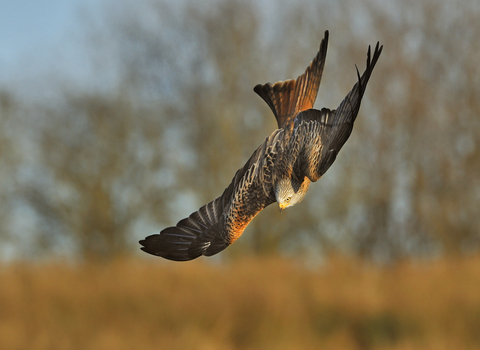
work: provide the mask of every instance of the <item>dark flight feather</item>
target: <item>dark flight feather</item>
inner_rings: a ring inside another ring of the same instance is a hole
[[[291,139],[289,149],[298,149],[302,151],[296,155],[289,155],[296,160],[294,167],[297,177],[302,178],[306,176],[313,182],[317,181],[329,168],[335,160],[340,150],[349,137],[353,129],[353,125],[358,113],[363,95],[374,67],[382,51],[383,47],[377,43],[374,53],[373,58],[371,58],[371,50],[369,45],[367,56],[366,69],[361,78],[357,68],[358,81],[336,110],[331,110],[324,108],[321,110],[311,109],[300,113],[295,120],[293,135]]]

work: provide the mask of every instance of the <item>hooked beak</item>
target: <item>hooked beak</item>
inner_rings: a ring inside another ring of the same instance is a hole
[[[287,206],[287,205],[279,203],[279,211],[282,212]]]

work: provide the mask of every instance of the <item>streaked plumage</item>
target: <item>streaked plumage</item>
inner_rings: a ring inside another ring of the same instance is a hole
[[[221,251],[238,239],[252,219],[267,206],[277,201],[281,210],[299,203],[305,195],[311,182],[317,181],[331,166],[341,148],[348,138],[352,130],[368,80],[383,48],[377,44],[372,58],[368,47],[366,70],[361,77],[357,69],[358,81],[336,110],[323,109],[319,110],[313,109],[321,79],[326,57],[328,38],[328,31],[326,31],[317,54],[305,72],[296,79],[280,82],[255,86],[254,91],[264,99],[273,112],[279,127],[260,145],[242,168],[237,171],[231,183],[221,195],[172,227],[166,228],[158,234],[151,235],[140,241],[142,248],[145,252],[172,260],[181,261],[191,260],[201,255],[210,256]]]

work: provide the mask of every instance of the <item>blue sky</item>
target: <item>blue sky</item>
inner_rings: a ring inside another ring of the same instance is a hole
[[[52,52],[61,48],[63,44],[78,30],[79,16],[82,9],[91,8],[93,3],[101,3],[91,0],[0,0],[0,83],[11,82],[19,75],[31,75],[50,67],[48,62],[52,60]]]
[[[2,60],[8,64],[12,63],[20,56],[25,54],[34,49],[38,49],[52,44],[59,40],[71,24],[75,16],[75,10],[78,6],[79,0],[71,0],[67,1],[57,0],[42,1],[38,0],[2,0],[0,4],[0,56]]]

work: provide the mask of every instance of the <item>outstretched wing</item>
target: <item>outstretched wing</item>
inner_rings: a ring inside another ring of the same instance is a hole
[[[168,259],[178,261],[185,261],[194,259],[202,255],[211,256],[221,251],[238,239],[252,219],[263,209],[274,202],[275,198],[271,181],[271,172],[277,155],[279,142],[283,135],[283,130],[275,130],[253,154],[244,167],[238,170],[230,184],[221,196],[203,206],[188,217],[178,222],[176,226],[169,227],[156,234],[147,237],[139,242],[142,246],[142,250],[148,253]]]
[[[254,87],[254,91],[265,100],[273,112],[278,124],[278,128],[283,128],[289,131],[293,125],[293,121],[297,114],[303,111],[313,108],[317,95],[321,79],[326,58],[329,33],[326,31],[318,52],[304,73],[294,80],[289,80],[273,84],[267,83],[263,85],[259,84]]]
[[[369,78],[382,51],[383,47],[377,43],[372,59],[370,45],[368,49],[366,68],[361,78],[357,68],[358,81],[336,110],[331,110],[324,108],[321,111],[313,109],[305,111],[299,114],[295,120],[293,137],[290,140],[287,149],[291,154],[292,159],[297,159],[294,168],[294,172],[299,176],[306,176],[312,181],[317,181],[329,168],[335,160],[338,153],[352,132],[354,122],[357,116],[360,106]]]

